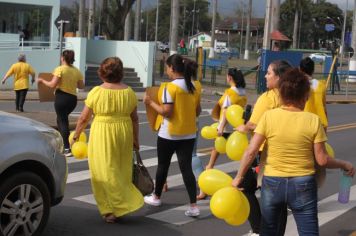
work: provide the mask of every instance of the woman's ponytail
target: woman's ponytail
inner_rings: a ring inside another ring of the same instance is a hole
[[[184,76],[185,82],[189,92],[192,93],[194,92],[195,88],[192,82],[192,79],[196,79],[197,70],[198,66],[196,62],[193,61],[188,59],[184,59]]]

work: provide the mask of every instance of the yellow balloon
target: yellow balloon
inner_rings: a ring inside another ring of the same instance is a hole
[[[234,216],[238,211],[241,207],[242,201],[242,193],[234,187],[230,186],[231,187],[226,187],[219,190],[213,195],[210,201],[210,208],[214,216],[221,219],[228,219]]]
[[[229,137],[226,144],[226,153],[229,158],[236,161],[241,160],[242,157],[245,151],[248,146],[248,139],[246,134],[235,131]]]
[[[218,152],[222,154],[226,153],[226,139],[224,137],[220,136],[221,137],[217,137],[215,140],[215,148],[217,151]]]
[[[326,150],[329,156],[333,158],[335,158],[335,154],[333,148],[327,143],[325,143]]]
[[[80,135],[78,140],[77,141],[83,142],[87,142],[87,137],[85,133],[83,131]],[[70,143],[72,141],[75,133],[75,131],[72,131],[70,134],[68,139]]]
[[[219,123],[217,122],[214,123],[209,126],[216,129],[218,129]]]
[[[243,113],[244,111],[242,107],[238,105],[232,105],[228,107],[226,111],[226,118],[229,123],[234,127],[236,127],[244,123],[243,117]]]
[[[74,157],[78,159],[83,159],[87,157],[87,144],[84,142],[76,142],[72,145],[71,150],[71,151]]]
[[[225,187],[231,186],[232,180],[231,176],[230,176],[223,172],[219,170],[215,169],[207,169],[200,174],[198,180],[198,184],[201,191],[209,195],[213,195],[216,191]]]
[[[209,126],[206,126],[202,128],[201,132],[201,136],[206,139],[215,139],[217,136],[217,129],[214,128]]]
[[[241,194],[242,199],[242,203],[239,210],[238,208],[238,210],[232,217],[228,218],[225,219],[225,222],[231,225],[236,226],[243,224],[247,220],[250,213],[250,206],[248,201],[245,195],[243,194]]]

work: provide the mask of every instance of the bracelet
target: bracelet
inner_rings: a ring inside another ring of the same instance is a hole
[[[76,141],[78,140],[78,137],[73,137],[73,140]]]

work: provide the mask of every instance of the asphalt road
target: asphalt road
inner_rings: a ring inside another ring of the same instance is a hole
[[[159,207],[144,206],[143,208],[131,215],[123,217],[117,224],[109,225],[104,223],[99,214],[92,197],[87,162],[68,158],[69,171],[68,182],[64,199],[62,203],[51,209],[50,219],[43,235],[53,236],[96,235],[172,235],[218,235],[222,236],[237,235],[246,235],[250,229],[248,223],[238,227],[232,227],[211,215],[208,206],[208,201],[200,202],[202,213],[201,217],[195,219],[184,216],[185,206],[188,202],[188,197],[181,179],[177,162],[173,161],[170,168],[168,181],[169,191],[162,196],[163,205]],[[344,205],[337,203],[338,182],[340,170],[327,170],[328,176],[323,187],[319,189],[319,213],[320,235],[333,236],[338,235],[347,236],[356,230],[355,220],[356,214],[356,183],[354,179],[350,204]],[[351,161],[356,166],[355,146],[356,134],[356,104],[332,104],[327,106],[330,125],[328,134],[329,142],[334,149],[337,157]],[[141,154],[152,176],[155,176],[156,164],[156,134],[151,131],[146,120],[143,103],[139,103],[140,133]],[[217,167],[234,176],[239,163],[231,163],[226,156],[222,155],[218,160]],[[39,103],[35,101],[28,101],[25,106],[25,110],[53,112],[53,103]],[[214,104],[209,99],[203,99],[203,112],[200,118],[200,127],[213,123],[208,113]],[[209,148],[213,145],[212,141],[200,139],[198,147],[203,163],[207,163],[209,155]],[[13,111],[14,102],[0,102],[0,110],[7,111]],[[286,235],[297,235],[290,216]],[[82,101],[72,115],[78,116],[83,106]]]

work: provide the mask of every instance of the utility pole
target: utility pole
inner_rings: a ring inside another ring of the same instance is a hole
[[[264,30],[263,41],[263,49],[270,49],[270,41],[271,23],[271,19],[272,9],[271,11],[272,4],[272,0],[267,0],[266,5],[265,22]]]
[[[60,27],[60,40],[59,38],[60,44],[60,57],[62,56],[63,46],[63,37],[64,25],[69,23],[69,21],[59,20],[61,21],[56,22],[60,24],[59,29]],[[61,61],[60,62],[61,64]]]
[[[348,4],[348,0],[346,2],[346,6],[344,12],[344,13],[343,25],[341,38],[340,53],[343,58],[344,47],[345,35],[346,28],[347,14]]]
[[[215,28],[216,22],[217,6],[217,0],[213,0],[213,10],[212,15],[213,13],[212,19],[212,23],[211,38],[209,54],[209,58],[214,58],[215,51],[214,53],[215,45]]]
[[[244,6],[243,4],[242,11],[242,18],[241,27],[240,34],[241,32],[240,37],[240,47],[239,54],[241,58],[242,53],[242,49],[243,37],[243,33],[244,21],[244,17],[245,11]]]
[[[148,39],[148,18],[149,20],[148,15],[148,9],[146,9],[146,29],[145,40],[147,43]]]
[[[80,0],[79,5],[79,10],[78,25],[79,37],[84,37],[85,33],[84,32],[84,24],[85,8],[85,0]]]
[[[179,14],[179,0],[171,0],[171,9],[172,25],[170,35],[170,55],[176,54],[177,52],[177,44],[178,32]]]
[[[193,7],[193,12],[192,10],[193,15],[192,22],[192,27],[191,34],[193,37],[194,33],[194,26],[195,16],[195,12],[196,0],[194,0]]]
[[[94,17],[95,1],[96,0],[89,0],[89,11],[88,28],[88,39],[93,39],[94,37],[95,32],[94,31],[94,24],[95,26]]]
[[[184,0],[183,3],[184,4],[183,7],[183,40],[185,37],[185,32],[186,18],[186,1]]]
[[[156,14],[155,29],[155,42],[157,46],[158,34],[158,27],[159,11],[159,0],[157,0]]]
[[[271,15],[272,19],[271,31],[269,32],[272,32],[279,29],[280,12],[280,0],[272,0],[272,11]]]
[[[292,46],[294,49],[297,48],[298,34],[298,30],[299,16],[300,4],[300,0],[295,0],[295,16],[294,20],[293,37],[293,41]]]
[[[244,59],[247,60],[249,59],[249,45],[250,29],[251,20],[252,10],[252,0],[249,0],[248,10],[247,19],[246,35],[245,44],[245,48]]]
[[[126,41],[130,40],[131,34],[131,10],[130,10],[127,15],[125,21],[124,36],[124,41]]]
[[[350,61],[349,68],[350,71],[355,71],[356,69],[356,0],[354,0],[353,18],[352,25],[352,39],[351,46],[354,50],[355,51]],[[349,82],[356,82],[356,77],[352,76],[352,79],[349,79]]]
[[[141,17],[141,0],[136,0],[136,4],[135,17],[134,34],[134,39],[135,41],[139,41],[140,27],[141,21],[140,23]]]

